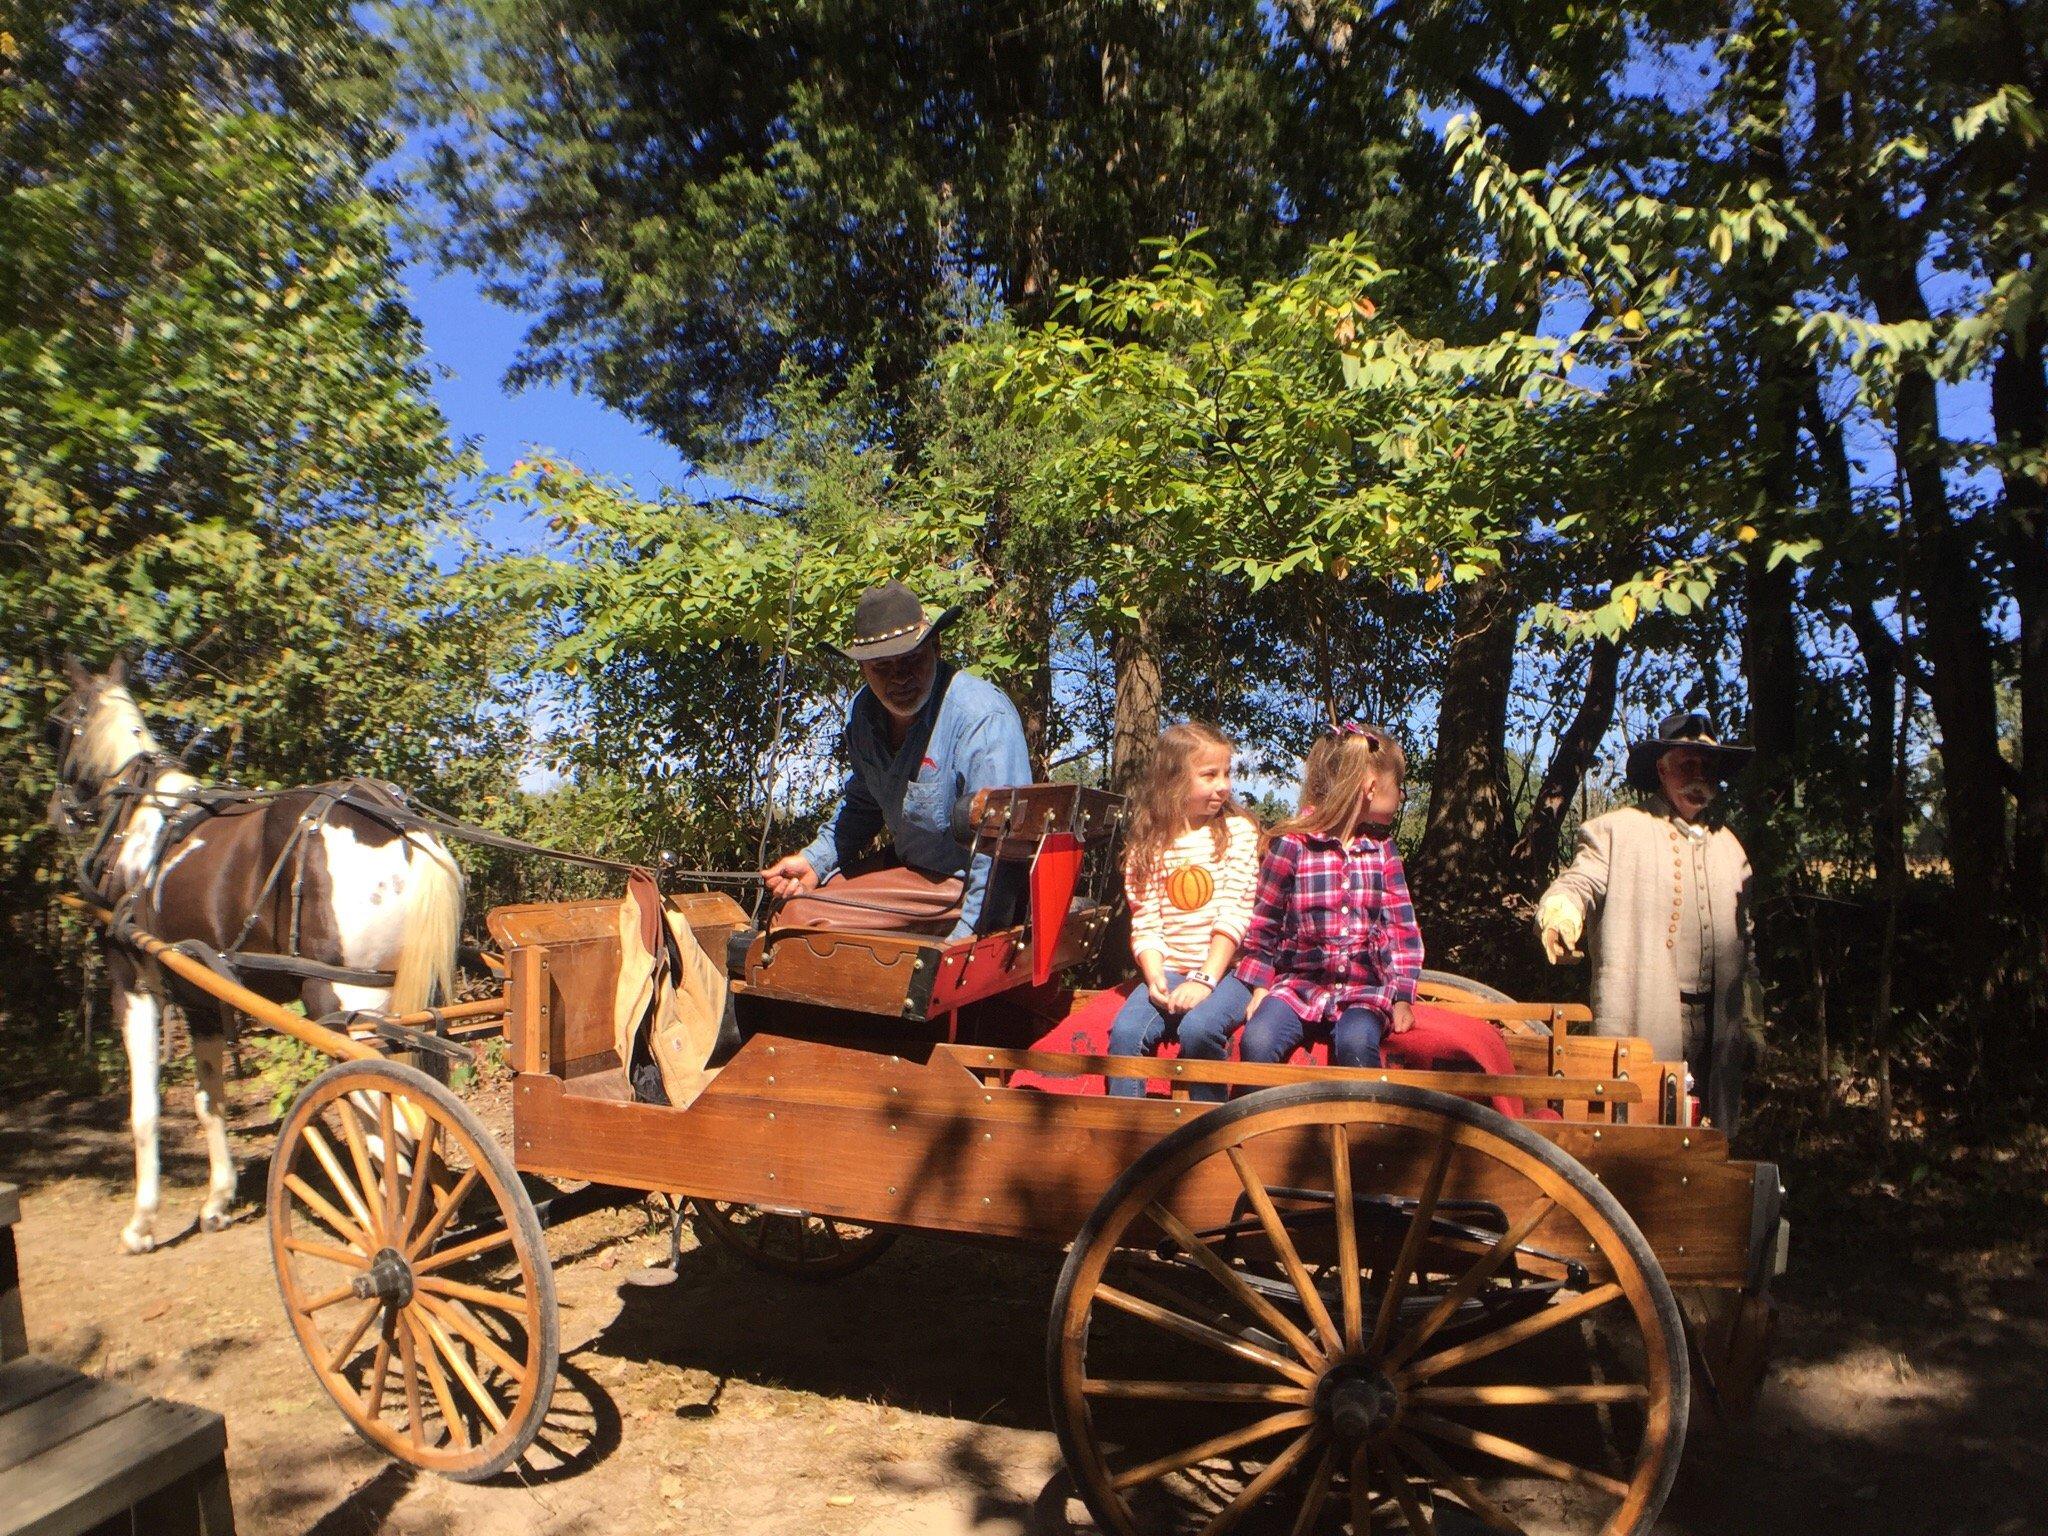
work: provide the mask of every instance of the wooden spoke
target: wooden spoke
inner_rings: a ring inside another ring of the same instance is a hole
[[[368,1148],[364,1141],[357,1119],[359,1112],[351,1099],[338,1100],[336,1108],[351,1160],[366,1201],[377,1187],[376,1177],[371,1168]],[[376,1225],[380,1236],[389,1231],[389,1223]]]
[[[1223,1536],[1237,1525],[1262,1497],[1276,1485],[1313,1449],[1318,1437],[1314,1430],[1297,1438],[1264,1468],[1203,1528],[1201,1536]]]
[[[1271,1383],[1193,1382],[1138,1380],[1088,1379],[1082,1385],[1086,1395],[1117,1399],[1221,1403],[1267,1402],[1308,1404],[1312,1394],[1308,1388]]]
[[[1526,1536],[1528,1532],[1480,1492],[1471,1479],[1454,1470],[1424,1442],[1397,1428],[1391,1431],[1392,1441],[1412,1459],[1440,1486],[1448,1489],[1474,1516],[1503,1536]]]
[[[1368,1349],[1368,1354],[1377,1356],[1385,1347],[1414,1266],[1422,1251],[1456,1144],[1446,1132],[1440,1135],[1437,1154],[1423,1185],[1410,1224],[1395,1262],[1387,1274],[1380,1307]]]
[[[1454,1315],[1459,1307],[1471,1299],[1555,1206],[1555,1200],[1543,1195],[1531,1205],[1437,1303],[1415,1328],[1386,1356],[1382,1369],[1395,1370],[1408,1359]]]
[[[1325,1448],[1310,1476],[1310,1484],[1290,1531],[1290,1536],[1311,1536],[1330,1495],[1336,1474],[1338,1452],[1334,1444]]]
[[[414,1155],[411,1184],[407,1196],[401,1221],[396,1229],[396,1236],[401,1246],[410,1241],[409,1237],[419,1225],[427,1193],[432,1187],[432,1175],[436,1164],[441,1130],[439,1121],[431,1121]]]
[[[1167,1209],[1156,1202],[1147,1208],[1146,1215],[1207,1272],[1217,1279],[1227,1292],[1287,1340],[1306,1361],[1319,1364],[1325,1357],[1324,1351],[1298,1326],[1268,1300],[1250,1287],[1241,1276],[1204,1241]]]
[[[1096,1297],[1132,1315],[1190,1340],[1259,1365],[1306,1386],[1313,1387],[1318,1379],[1317,1373],[1276,1353],[1132,1295],[1108,1284],[1097,1286]]]
[[[344,1362],[348,1359],[362,1337],[383,1307],[381,1299],[373,1299],[366,1302],[364,1309],[347,1331],[337,1347],[328,1356],[325,1367],[328,1374],[338,1375]]]
[[[426,1448],[424,1417],[420,1395],[418,1354],[414,1333],[401,1312],[398,1318],[400,1329],[399,1339],[404,1371],[404,1397],[410,1436],[416,1446]],[[390,1144],[387,1139],[386,1146],[388,1152]]]
[[[481,1168],[473,1165],[463,1173],[420,1234],[406,1249],[407,1259],[415,1259],[426,1252],[457,1211],[481,1177]]]
[[[400,1208],[398,1195],[400,1157],[398,1140],[395,1133],[394,1100],[390,1091],[379,1094],[379,1126],[384,1157],[383,1211],[387,1230],[395,1230]]]
[[[443,1358],[494,1429],[501,1429],[506,1421],[504,1413],[430,1311],[420,1309],[418,1320],[432,1345],[439,1350]]]
[[[1400,1374],[1404,1378],[1426,1380],[1453,1368],[1488,1356],[1580,1318],[1625,1295],[1621,1284],[1611,1281],[1484,1336],[1428,1356]]]
[[[1353,1198],[1348,1128],[1333,1122],[1329,1127],[1335,1224],[1344,1348],[1356,1352],[1363,1342],[1362,1302],[1356,1216]]]
[[[375,1252],[375,1245],[367,1234],[339,1212],[296,1173],[286,1174],[283,1184],[304,1203],[309,1210],[345,1241],[367,1256]]]
[[[362,1400],[365,1416],[373,1421],[380,1417],[387,1374],[395,1343],[395,1313],[390,1309],[385,1309],[385,1318],[379,1344],[374,1357],[369,1380],[365,1384]]]
[[[1368,1447],[1361,1444],[1353,1454],[1349,1470],[1349,1492],[1352,1520],[1353,1536],[1372,1536],[1374,1526],[1372,1493],[1370,1483],[1370,1461]]]
[[[467,1450],[471,1443],[468,1427],[459,1410],[436,1350],[425,1339],[409,1317],[402,1317],[402,1325],[412,1332],[414,1350],[423,1367],[451,1440],[461,1448]]]
[[[1647,1401],[1649,1389],[1641,1384],[1570,1384],[1550,1386],[1534,1385],[1492,1385],[1416,1387],[1407,1394],[1410,1401],[1441,1406],[1555,1406]]]
[[[1478,1430],[1430,1414],[1410,1411],[1404,1422],[1414,1431],[1466,1447],[1555,1479],[1600,1490],[1619,1500],[1627,1498],[1629,1483],[1551,1456],[1502,1436]]]
[[[478,1237],[444,1250],[424,1255],[412,1261],[412,1269],[416,1278],[448,1268],[514,1242],[514,1235],[507,1229]]]
[[[298,1305],[297,1309],[302,1313],[309,1316],[353,1297],[355,1293],[352,1284],[344,1284]]]
[[[1381,1456],[1386,1465],[1391,1493],[1401,1511],[1411,1536],[1436,1536],[1433,1523],[1416,1498],[1406,1469],[1389,1446],[1381,1446]]]
[[[795,1229],[795,1240],[797,1256],[800,1261],[808,1259],[810,1251],[808,1218],[799,1214],[788,1218]]]
[[[1277,1211],[1263,1182],[1240,1146],[1227,1148],[1227,1155],[1265,1231],[1317,1330],[1328,1341],[1331,1352],[1342,1352],[1344,1340],[1321,1297]]]
[[[282,1244],[287,1251],[356,1269],[367,1269],[371,1261],[369,1256],[351,1249],[345,1249],[333,1245],[295,1237],[285,1237]]]
[[[340,1161],[318,1125],[309,1122],[304,1129],[304,1139],[328,1174],[333,1185],[370,1241],[368,1246],[372,1251],[381,1245],[382,1226],[372,1214],[363,1195],[344,1171]]]
[[[528,1311],[523,1297],[504,1293],[480,1286],[449,1280],[438,1275],[421,1275],[415,1274],[416,1288],[443,1297],[462,1301],[473,1305],[484,1306],[523,1317]]]
[[[523,1366],[493,1340],[477,1321],[455,1304],[439,1301],[417,1290],[413,1298],[414,1307],[466,1338],[481,1356],[488,1360],[516,1383],[523,1375]]]
[[[1120,1489],[1138,1486],[1264,1439],[1312,1425],[1315,1417],[1311,1410],[1304,1408],[1281,1412],[1141,1464],[1116,1475],[1113,1484]]]

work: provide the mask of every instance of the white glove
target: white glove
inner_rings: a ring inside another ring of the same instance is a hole
[[[1584,928],[1584,915],[1579,903],[1559,891],[1545,894],[1538,905],[1536,924],[1545,941],[1546,952],[1553,964],[1560,963],[1566,955],[1578,951]],[[1553,934],[1557,942],[1551,943]]]

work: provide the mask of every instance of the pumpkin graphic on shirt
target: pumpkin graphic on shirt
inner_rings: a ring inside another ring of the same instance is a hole
[[[1175,870],[1168,875],[1164,883],[1165,895],[1175,908],[1183,912],[1197,911],[1208,903],[1214,895],[1214,880],[1209,871],[1199,864],[1189,864]]]

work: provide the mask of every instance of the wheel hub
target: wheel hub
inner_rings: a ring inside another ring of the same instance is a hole
[[[1399,1395],[1390,1380],[1377,1369],[1357,1363],[1345,1363],[1332,1369],[1318,1386],[1315,1408],[1334,1439],[1341,1445],[1355,1446],[1376,1436],[1392,1422],[1399,1409]]]
[[[378,1252],[368,1269],[351,1282],[351,1288],[358,1298],[390,1299],[402,1307],[410,1301],[415,1286],[411,1267],[397,1250],[387,1247]]]

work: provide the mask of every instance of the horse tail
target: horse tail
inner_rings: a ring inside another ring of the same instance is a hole
[[[454,1000],[455,961],[463,908],[463,885],[460,871],[438,840],[424,836],[410,836],[406,839],[413,876],[407,883],[402,945],[388,1006],[392,1013],[410,1013],[426,1008],[438,997],[444,1003]]]

